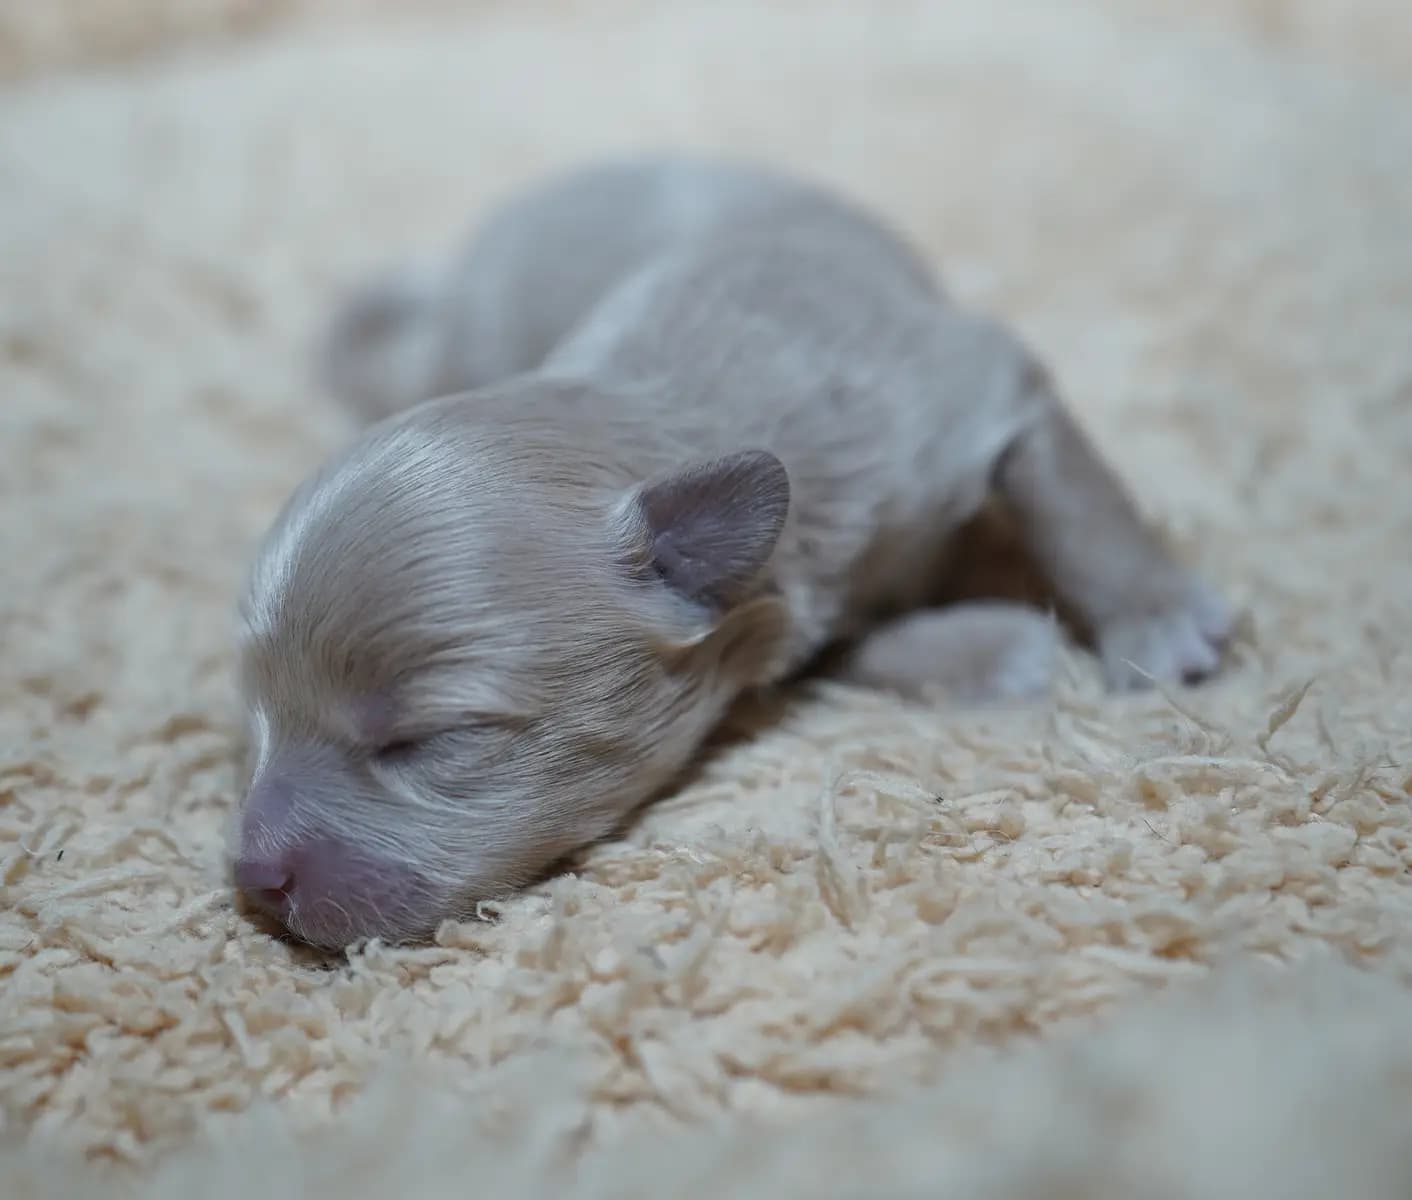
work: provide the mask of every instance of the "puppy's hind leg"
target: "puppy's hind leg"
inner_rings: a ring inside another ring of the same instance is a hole
[[[1031,363],[1023,378],[1038,413],[1004,453],[994,476],[999,495],[1017,519],[1026,548],[1059,595],[1093,633],[1111,685],[1121,688],[1142,687],[1150,678],[1160,682],[1195,682],[1216,671],[1233,628],[1233,614],[1219,597],[1173,557],[1141,519],[1129,495],[1054,394],[1041,369]]]
[[[1056,622],[1035,609],[1016,604],[985,602],[914,611],[878,627],[845,650],[829,674],[844,681],[897,692],[915,699],[936,688],[961,701],[971,703],[1032,699],[1048,693],[1053,685],[1060,640]]]

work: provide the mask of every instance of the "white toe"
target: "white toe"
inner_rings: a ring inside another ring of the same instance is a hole
[[[1117,619],[1100,632],[1099,647],[1111,686],[1121,689],[1144,687],[1152,683],[1195,683],[1211,675],[1220,665],[1223,648],[1229,639],[1234,622],[1227,605],[1201,585],[1188,584],[1156,611]]]

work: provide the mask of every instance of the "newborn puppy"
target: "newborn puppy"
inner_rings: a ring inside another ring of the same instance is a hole
[[[1056,592],[1091,630],[1114,685],[1195,679],[1214,669],[1231,624],[1226,608],[1145,529],[1123,489],[1067,414],[1040,366],[1003,328],[947,303],[914,253],[878,224],[832,195],[764,171],[712,162],[657,160],[608,164],[552,180],[494,217],[465,260],[443,276],[404,274],[376,284],[338,319],[323,353],[330,380],[377,423],[296,491],[259,550],[242,604],[241,669],[253,732],[253,777],[241,813],[234,877],[249,897],[302,939],[333,948],[367,936],[414,940],[483,899],[530,882],[558,857],[607,833],[679,773],[736,696],[793,675],[827,648],[841,646],[844,676],[909,692],[936,683],[964,696],[1024,696],[1047,688],[1056,633],[1043,613],[1005,604],[931,609],[951,533],[992,494],[1009,508]]]

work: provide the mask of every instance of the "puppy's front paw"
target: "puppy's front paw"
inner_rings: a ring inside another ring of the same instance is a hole
[[[1098,632],[1098,647],[1110,686],[1120,690],[1131,690],[1157,683],[1196,683],[1210,676],[1219,666],[1236,621],[1229,606],[1201,582],[1183,577],[1136,609],[1112,619]]]

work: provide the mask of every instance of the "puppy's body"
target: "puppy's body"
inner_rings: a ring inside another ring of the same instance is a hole
[[[1131,682],[1130,666],[1174,679],[1212,669],[1229,617],[1142,527],[1124,493],[1069,420],[1034,361],[1003,329],[946,303],[922,266],[896,238],[840,201],[786,178],[717,163],[623,163],[559,179],[493,220],[458,272],[434,283],[395,278],[357,301],[336,326],[326,354],[332,380],[367,413],[392,412],[294,497],[259,555],[246,601],[245,671],[260,752],[245,810],[237,876],[299,936],[332,945],[363,935],[414,936],[477,898],[526,881],[560,854],[603,834],[679,771],[736,695],[791,674],[833,642],[849,644],[842,669],[859,679],[909,689],[933,680],[969,693],[1018,694],[1044,687],[1053,634],[1041,615],[1003,607],[929,611],[950,535],[996,489],[1061,596],[1094,631],[1115,682]],[[462,386],[475,389],[396,411],[418,397]]]
[[[930,290],[930,273],[898,239],[836,196],[783,175],[754,167],[674,157],[619,161],[547,180],[492,213],[467,250],[446,264],[414,264],[391,271],[353,298],[333,323],[320,364],[332,388],[367,419],[389,415],[422,400],[499,382],[537,367],[616,284],[660,254],[742,236],[759,238],[769,229],[828,238],[837,253],[848,247],[865,257],[865,272],[888,266]]]

